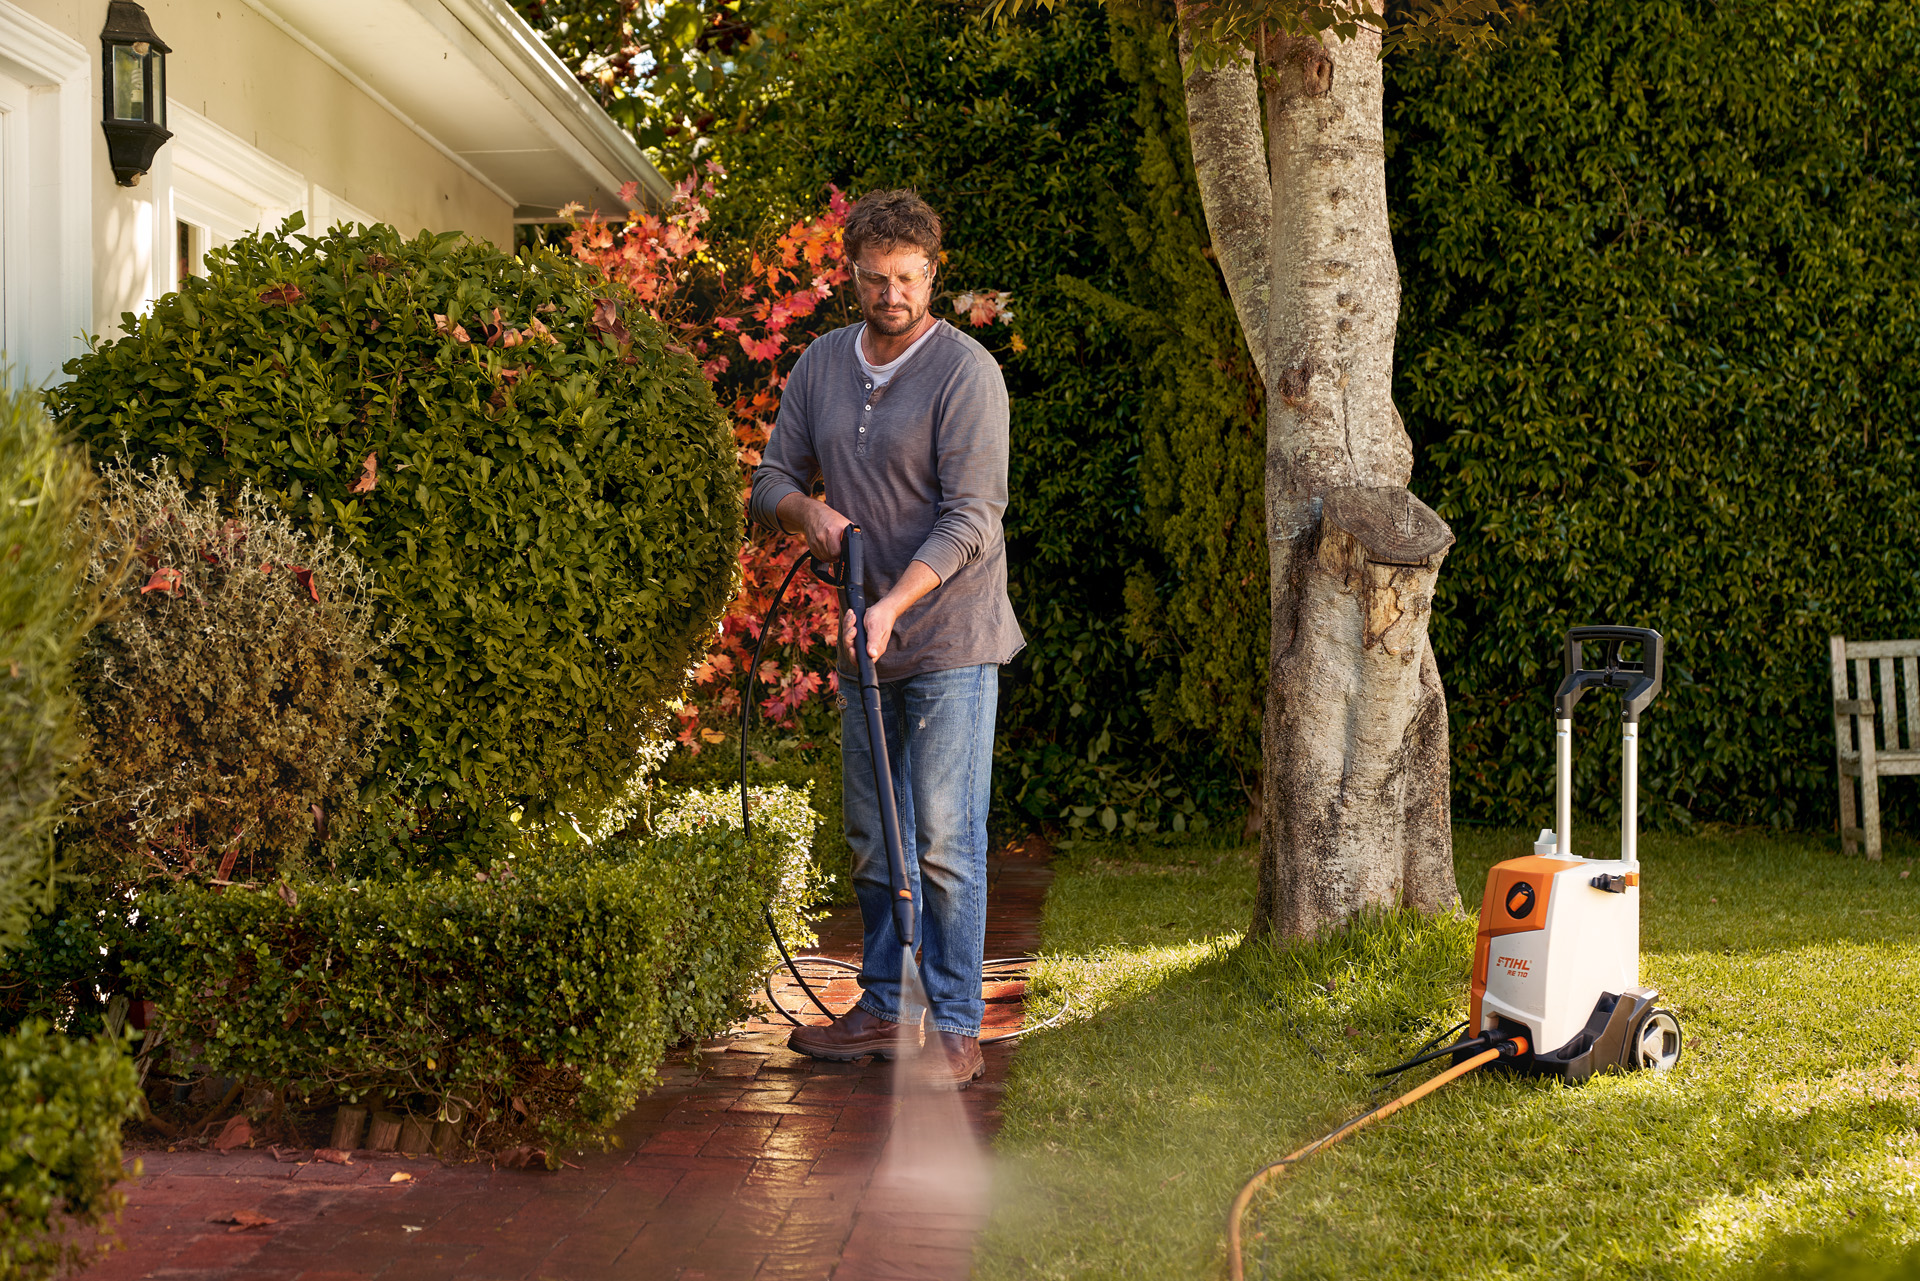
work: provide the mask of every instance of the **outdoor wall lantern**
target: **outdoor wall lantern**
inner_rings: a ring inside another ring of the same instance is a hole
[[[172,136],[166,127],[164,60],[170,49],[155,33],[143,8],[132,0],[111,0],[101,37],[103,46],[103,129],[107,139],[110,163],[119,185],[134,186],[150,168],[156,152]]]

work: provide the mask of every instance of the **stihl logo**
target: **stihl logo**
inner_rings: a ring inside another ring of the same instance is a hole
[[[1495,959],[1496,966],[1503,968],[1512,977],[1523,978],[1528,976],[1530,961],[1509,956],[1502,956]]]

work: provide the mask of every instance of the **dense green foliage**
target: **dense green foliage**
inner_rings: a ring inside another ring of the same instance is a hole
[[[1816,838],[1649,835],[1645,843],[1643,976],[1681,1017],[1686,1053],[1672,1074],[1599,1075],[1576,1088],[1484,1070],[1447,1087],[1299,1167],[1256,1198],[1247,1220],[1249,1277],[1443,1281],[1522,1277],[1656,1281],[1909,1277],[1920,1232],[1915,1044],[1920,1037],[1920,879],[1903,878],[1903,858],[1879,865],[1841,858]],[[1469,917],[1372,916],[1316,944],[1280,948],[1238,941],[1251,913],[1253,851],[1135,842],[1082,847],[1059,861],[1046,909],[1034,1013],[1073,1003],[1065,1025],[1027,1040],[1014,1060],[997,1147],[998,1211],[974,1264],[982,1281],[1094,1277],[1208,1281],[1221,1277],[1225,1209],[1253,1171],[1389,1096],[1372,1077],[1465,1015],[1475,926]],[[1461,885],[1477,888],[1491,862],[1525,852],[1532,831],[1461,831],[1456,862]]]
[[[120,1126],[133,1112],[138,1095],[133,1064],[112,1039],[70,1040],[35,1020],[0,1038],[0,1277],[24,1279],[56,1276],[88,1257],[74,1233],[104,1227],[123,1199],[115,1187],[122,1176]]]
[[[753,840],[742,840],[736,792],[689,793],[655,817],[653,836],[616,838],[586,851],[497,862],[488,871],[382,881],[294,880],[283,890],[214,892],[194,885],[141,896],[138,926],[113,925],[129,989],[156,1001],[174,1044],[192,1046],[193,1061],[214,1072],[269,1081],[295,1101],[380,1094],[390,1107],[433,1115],[451,1099],[476,1121],[467,1137],[492,1147],[528,1128],[552,1144],[585,1141],[604,1133],[636,1100],[671,1043],[718,1034],[742,1012],[741,997],[772,960],[762,910],[771,907],[788,940],[808,938],[801,911],[811,896],[809,847],[816,818],[801,793],[766,788],[757,795]]]
[[[664,332],[586,268],[538,249],[519,259],[451,234],[404,241],[388,227],[298,237],[296,222],[280,233],[246,237],[209,255],[206,274],[125,323],[126,335],[69,364],[72,380],[50,394],[58,420],[101,450],[168,458],[188,481],[235,491],[248,480],[314,529],[331,529],[373,574],[382,624],[398,633],[382,659],[395,687],[380,762],[389,777],[423,785],[430,804],[451,793],[484,805],[520,806],[531,816],[591,812],[614,801],[661,738],[665,715],[731,592],[741,524],[733,450],[710,390],[691,358],[669,348]]]
[[[1140,458],[1137,471],[1148,549],[1127,580],[1128,633],[1147,655],[1162,661],[1151,707],[1164,740],[1182,731],[1210,742],[1256,806],[1261,776],[1261,729],[1269,646],[1268,555],[1264,532],[1264,393],[1210,250],[1188,142],[1182,77],[1172,37],[1170,4],[1110,8],[1114,64],[1136,89],[1139,204],[1119,207],[1125,237],[1109,246],[1127,281],[1127,299],[1103,295],[1063,276],[1062,288],[1084,294],[1126,328],[1138,346]]]
[[[1133,261],[1127,206],[1140,198],[1138,140],[1112,125],[1134,114],[1137,95],[1112,66],[1106,17],[1095,5],[1066,5],[1038,21],[992,26],[965,9],[933,3],[881,5],[877,0],[776,0],[725,10],[760,30],[785,34],[787,54],[716,85],[684,109],[715,119],[702,156],[720,159],[731,175],[711,232],[747,238],[817,206],[829,182],[853,194],[880,187],[917,187],[947,222],[940,313],[954,319],[950,295],[975,287],[1012,290],[1018,345],[1000,326],[974,331],[1000,359],[1013,400],[1011,502],[1006,514],[1012,601],[1030,643],[1003,685],[996,802],[1024,822],[1042,819],[1097,826],[1169,821],[1198,807],[1239,808],[1238,788],[1207,735],[1167,728],[1149,704],[1176,647],[1140,630],[1128,637],[1127,583],[1157,552],[1142,515],[1140,351],[1129,320],[1092,296],[1164,301],[1166,282]],[[1171,572],[1153,562],[1149,579]],[[1063,274],[1085,287],[1061,288]]]
[[[1670,684],[1643,737],[1641,797],[1655,815],[1826,827],[1834,806],[1826,638],[1832,631],[1867,640],[1920,634],[1920,461],[1908,409],[1920,387],[1920,195],[1913,138],[1920,132],[1920,10],[1888,0],[1545,4],[1491,56],[1409,58],[1390,69],[1390,193],[1404,286],[1397,393],[1421,460],[1414,485],[1459,535],[1439,582],[1433,628],[1451,707],[1458,813],[1514,821],[1541,821],[1552,789],[1548,693],[1564,628],[1593,620],[1659,627],[1669,638]],[[1581,794],[1611,809],[1614,729],[1593,711],[1594,748],[1581,759]]]
[[[14,386],[6,367],[0,366],[0,597],[0,953],[19,945],[33,913],[49,906],[57,883],[53,831],[64,807],[70,769],[82,746],[71,682],[71,667],[99,603],[100,589],[86,590],[86,534],[75,524],[93,498],[95,484],[82,456],[62,447],[34,395]]]
[[[370,765],[385,699],[377,667],[368,578],[358,562],[325,532],[316,537],[296,530],[275,504],[245,486],[231,505],[210,493],[196,499],[164,466],[149,476],[124,463],[107,469],[101,509],[82,522],[95,544],[88,577],[105,586],[122,579],[112,612],[90,634],[79,669],[80,702],[91,745],[82,779],[86,795],[65,838],[82,872],[101,885],[124,884],[156,875],[251,880],[303,856],[330,831],[339,836],[359,816],[358,784]]]

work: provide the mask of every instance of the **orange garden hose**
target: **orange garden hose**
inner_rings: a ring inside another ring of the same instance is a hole
[[[1371,1123],[1384,1118],[1455,1080],[1498,1058],[1524,1054],[1528,1047],[1525,1037],[1515,1037],[1478,1054],[1436,1075],[1408,1092],[1350,1120],[1336,1129],[1256,1172],[1242,1187],[1232,1203],[1228,1221],[1228,1258],[1231,1281],[1244,1281],[1241,1234],[1241,1219],[1255,1192],[1265,1183],[1296,1164]]]

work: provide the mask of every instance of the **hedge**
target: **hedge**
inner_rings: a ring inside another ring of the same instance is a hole
[[[104,1228],[124,1200],[115,1188],[122,1176],[120,1126],[136,1112],[138,1093],[133,1062],[113,1039],[71,1040],[50,1030],[43,1021],[31,1021],[0,1039],[0,1170],[0,1278],[54,1277],[89,1256],[76,1240],[77,1230]]]
[[[206,273],[124,323],[125,335],[67,364],[71,380],[49,394],[57,419],[103,453],[168,457],[187,481],[234,491],[247,480],[312,527],[331,530],[373,573],[382,626],[399,629],[383,660],[395,687],[379,763],[389,778],[420,786],[435,806],[450,795],[536,818],[591,813],[619,796],[661,739],[666,714],[732,592],[742,520],[733,443],[697,365],[615,287],[579,263],[536,248],[517,258],[451,233],[404,239],[386,226],[301,237],[297,216],[278,232],[245,237],[209,254]]]
[[[20,945],[32,916],[51,904],[57,880],[53,833],[67,799],[70,769],[84,742],[76,718],[71,668],[108,582],[89,592],[85,582],[87,544],[75,521],[94,499],[96,485],[80,452],[64,448],[33,394],[14,386],[7,368],[0,364],[0,553],[6,560],[0,576],[0,952]]]
[[[1659,627],[1668,637],[1669,684],[1643,726],[1640,792],[1652,818],[1829,827],[1835,814],[1827,634],[1879,638],[1920,635],[1920,461],[1910,416],[1920,392],[1920,72],[1920,10],[1888,0],[1619,0],[1597,4],[1555,0],[1485,56],[1416,56],[1390,65],[1390,190],[1404,288],[1397,394],[1420,458],[1414,486],[1451,524],[1459,539],[1440,578],[1432,628],[1452,711],[1457,814],[1496,822],[1545,822],[1553,761],[1548,696],[1565,627],[1599,621]],[[1615,724],[1587,709],[1578,791],[1601,814],[1617,814]],[[1912,816],[1911,795],[1896,783],[1890,796]]]
[[[762,911],[770,905],[789,941],[809,938],[801,912],[810,896],[809,843],[815,820],[802,793],[781,789],[758,793],[752,842],[742,840],[737,792],[690,793],[654,820],[653,836],[616,838],[591,849],[498,862],[489,871],[391,881],[300,881],[256,891],[188,886],[142,897],[125,973],[130,992],[156,1001],[173,1045],[191,1045],[196,1062],[216,1074],[257,1078],[283,1090],[294,1105],[377,1095],[392,1109],[414,1108],[430,1116],[451,1100],[475,1120],[468,1139],[492,1148],[529,1132],[553,1150],[599,1138],[638,1099],[670,1044],[718,1034],[743,1011],[743,998],[774,959]]]

